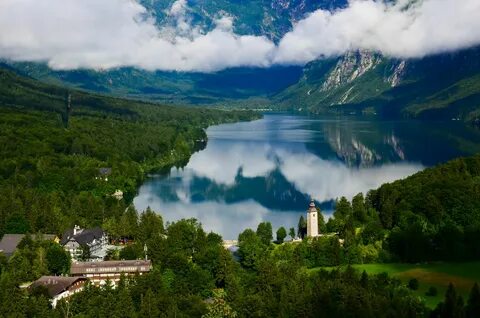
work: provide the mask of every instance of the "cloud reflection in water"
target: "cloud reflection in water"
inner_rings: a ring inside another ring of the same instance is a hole
[[[400,157],[397,162],[376,163],[369,166],[350,166],[339,159],[344,157],[346,153],[339,155],[334,146],[329,143],[328,129],[312,129],[308,120],[297,117],[281,115],[274,115],[255,122],[223,125],[209,129],[209,141],[206,149],[193,155],[185,169],[173,169],[168,177],[158,177],[150,179],[140,188],[139,193],[134,202],[137,209],[142,210],[148,206],[162,214],[165,220],[171,221],[183,218],[198,218],[207,231],[214,231],[229,239],[236,238],[239,232],[246,228],[255,228],[259,222],[266,220],[272,222],[274,228],[281,226],[296,226],[300,214],[306,210],[305,201],[311,196],[321,203],[343,196],[350,198],[360,192],[365,192],[387,182],[402,178],[423,169],[423,164],[402,162]],[[381,143],[383,147],[392,147],[385,143],[385,136],[380,133],[375,142]],[[278,200],[285,202],[286,209],[278,209]],[[354,135],[344,139],[357,142]],[[321,153],[313,152],[311,148],[322,149]],[[369,146],[363,145],[362,151]],[[394,147],[401,147],[397,142]],[[354,152],[359,147],[352,147]]]

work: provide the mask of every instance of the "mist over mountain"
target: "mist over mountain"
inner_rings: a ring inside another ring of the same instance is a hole
[[[0,40],[1,58],[20,73],[45,81],[109,94],[174,103],[284,109],[314,112],[332,111],[339,112],[365,111],[390,116],[475,119],[478,87],[474,78],[478,72],[476,47],[480,42],[478,15],[480,3],[470,0],[459,3],[452,0],[397,1],[293,0],[219,1],[189,0],[144,0],[139,2],[112,0],[99,4],[94,1],[66,2],[51,0],[47,3],[24,1],[6,1],[0,5],[2,9]],[[43,11],[43,21],[28,13]],[[19,18],[25,21],[21,27],[13,28]]]

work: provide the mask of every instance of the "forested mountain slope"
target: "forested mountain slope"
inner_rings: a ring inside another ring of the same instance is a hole
[[[313,62],[306,67],[300,81],[275,97],[274,102],[277,107],[307,111],[317,113],[328,111],[343,112],[374,112],[387,117],[417,117],[427,119],[449,119],[453,118],[468,121],[476,120],[480,113],[480,47],[447,54],[443,54],[417,59],[397,60],[387,58],[371,52],[352,52],[340,58]]]
[[[110,214],[121,213],[136,191],[136,187],[147,171],[181,163],[188,159],[192,152],[206,142],[206,134],[202,129],[214,123],[254,118],[254,114],[237,112],[226,112],[165,106],[99,96],[44,84],[28,78],[20,77],[6,69],[0,68],[0,178],[0,233],[23,233],[27,231],[60,233],[67,227],[77,223],[88,226],[101,224]],[[107,182],[100,178],[99,168],[112,168]],[[117,201],[109,196],[117,190],[123,191],[125,200]],[[71,101],[69,108],[67,99],[69,93]],[[104,211],[103,215],[96,212]]]
[[[127,67],[105,70],[96,70],[82,69],[63,71],[50,69],[46,64],[25,62],[15,63],[5,61],[21,74],[54,84],[60,84],[92,91],[136,98],[175,103],[228,105],[234,99],[263,98],[260,100],[246,100],[250,105],[262,107],[268,103],[264,98],[275,94],[298,81],[301,75],[302,66],[278,66],[270,68],[255,68],[241,67],[210,73],[150,71]],[[185,22],[206,32],[214,27],[215,21],[222,15],[234,18],[234,30],[236,34],[263,35],[272,40],[276,41],[292,28],[293,24],[310,12],[320,8],[330,10],[347,5],[347,0],[266,0],[244,1],[221,0],[217,1],[191,0],[186,2],[188,5]],[[177,22],[168,12],[176,0],[160,0],[156,1],[144,0],[139,2],[145,7],[155,20],[158,26],[170,25],[175,26]]]

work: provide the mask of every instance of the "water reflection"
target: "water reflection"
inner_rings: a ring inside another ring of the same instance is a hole
[[[335,198],[346,196],[350,198],[359,192],[365,192],[380,185],[412,174],[433,163],[447,160],[454,156],[464,154],[459,143],[448,142],[453,138],[444,136],[427,124],[415,122],[379,122],[366,120],[338,119],[315,119],[277,114],[267,115],[264,119],[252,122],[223,125],[208,128],[209,141],[206,149],[193,155],[185,169],[173,169],[168,176],[161,176],[150,179],[141,188],[134,202],[138,210],[142,210],[149,206],[163,215],[166,220],[195,217],[201,221],[206,230],[214,230],[229,239],[236,237],[240,231],[248,227],[254,228],[260,221],[269,220],[275,228],[283,225],[287,227],[296,226],[300,214],[304,213],[310,197],[322,204],[322,208],[328,213]],[[469,131],[470,137],[477,138],[479,132]],[[454,140],[465,140],[465,127],[461,138],[455,136]],[[414,139],[410,138],[415,130]]]

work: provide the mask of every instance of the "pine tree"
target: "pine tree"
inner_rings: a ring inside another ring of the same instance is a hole
[[[307,225],[305,220],[302,214],[299,219],[298,228],[297,233],[299,237],[303,239],[307,233]]]
[[[360,281],[360,285],[364,288],[368,288],[369,280],[368,275],[365,270],[362,273]]]
[[[158,308],[156,299],[151,289],[148,289],[146,293],[143,296],[141,302],[139,317],[151,318],[158,317],[160,314],[159,308]]]
[[[289,234],[292,240],[295,238],[295,231],[294,227],[291,227],[289,230]]]
[[[440,317],[443,318],[462,318],[464,310],[463,305],[463,298],[457,295],[455,288],[452,283],[450,283],[446,292],[444,302],[441,306]]]
[[[466,317],[469,318],[480,317],[480,291],[479,287],[477,283],[475,283],[471,290],[468,301],[466,309]]]

